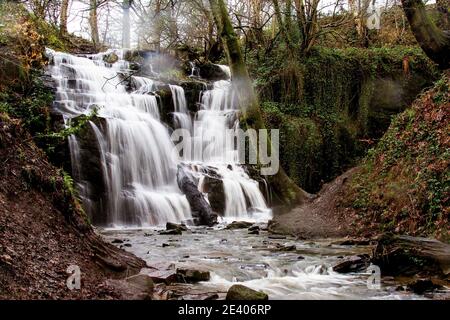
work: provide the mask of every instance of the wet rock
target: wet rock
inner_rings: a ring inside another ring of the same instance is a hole
[[[360,238],[354,238],[352,239],[347,239],[340,241],[333,242],[332,244],[336,245],[349,246],[356,246],[356,245],[360,246],[364,246],[372,244],[372,240],[368,239]]]
[[[202,193],[198,190],[197,186],[185,172],[181,166],[178,166],[177,179],[178,185],[181,190],[186,196],[191,208],[192,215],[195,219],[196,225],[203,225],[212,226],[217,224],[217,215],[213,213],[211,207],[205,199]]]
[[[204,82],[192,80],[193,81],[189,81],[181,82],[180,85],[184,90],[188,110],[194,113],[195,113],[200,110],[199,105],[199,104],[201,93],[207,89],[208,89],[208,85]]]
[[[403,276],[418,275],[426,276],[431,275],[445,277],[450,274],[450,245],[433,239],[405,236],[396,236],[385,233],[379,240],[373,254],[372,262],[380,267],[384,275],[395,276],[405,275]]]
[[[282,235],[269,235],[268,238],[271,239],[277,239],[281,240],[282,239],[286,239],[286,236]]]
[[[113,64],[117,62],[119,59],[119,57],[113,52],[112,52],[103,56],[103,61],[109,64]]]
[[[162,242],[162,247],[169,247],[170,245],[171,244],[163,243]]]
[[[165,230],[159,231],[159,234],[162,235],[182,235],[182,230],[180,229],[174,229],[170,230]]]
[[[187,226],[183,224],[179,224],[168,222],[166,224],[166,230],[173,230],[188,231],[188,230]]]
[[[210,277],[210,272],[205,270],[196,269],[182,268],[178,268],[176,271],[177,275],[178,275],[181,282],[193,283],[203,281],[209,281]]]
[[[133,246],[129,243],[126,243],[122,245],[125,247],[131,247]]]
[[[229,79],[229,75],[218,65],[209,62],[199,66],[199,71],[201,78],[213,81],[223,80],[227,80]]]
[[[278,250],[281,251],[294,251],[296,250],[296,246],[294,245],[282,245],[278,247]]]
[[[357,272],[362,271],[367,269],[370,264],[370,257],[367,255],[359,255],[355,256],[352,256],[348,258],[334,266],[333,267],[333,271],[340,273],[346,273]]]
[[[238,229],[244,229],[248,228],[253,225],[253,223],[244,221],[233,221],[233,222],[228,225],[227,225],[225,229],[231,230]]]
[[[256,230],[252,230],[248,232],[248,234],[253,235],[259,235],[259,230],[255,229]]]
[[[226,296],[226,300],[268,300],[268,295],[265,293],[254,290],[242,285],[237,284],[232,286],[231,286],[228,291]]]
[[[429,279],[419,279],[412,282],[407,285],[407,289],[417,294],[423,294],[427,291],[433,291],[438,289],[442,289],[443,287],[439,284],[434,283],[431,279],[427,278]]]
[[[106,180],[103,173],[101,151],[96,134],[90,123],[94,123],[101,132],[105,132],[106,128],[106,119],[98,117],[93,117],[90,122],[85,124],[77,131],[76,135],[80,151],[79,158],[81,171],[79,172],[79,176],[74,178],[78,183],[82,183],[87,197],[90,201],[85,208],[89,217],[91,217],[93,225],[102,226],[107,223],[107,215],[105,203],[107,203],[108,196],[106,189]],[[72,119],[72,126],[85,118],[87,116],[82,116]]]
[[[260,229],[261,228],[257,225],[253,225],[249,227],[248,230],[248,231],[252,231],[256,230],[259,231]]]
[[[298,255],[297,260],[303,260],[306,258],[303,256],[299,256]]]
[[[222,216],[224,215],[225,211],[226,198],[224,189],[223,182],[220,177],[205,176],[203,183],[204,192],[208,194],[208,199],[211,206],[212,210]]]
[[[174,283],[178,281],[178,277],[175,271],[176,270],[148,270],[150,271],[145,271],[145,274],[149,276],[153,281],[155,283],[163,283],[168,285]]]
[[[119,239],[115,239],[110,243],[116,244],[120,244],[124,242],[123,240]]]

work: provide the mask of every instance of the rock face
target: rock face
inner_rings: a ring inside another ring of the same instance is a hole
[[[268,300],[268,295],[265,293],[257,291],[254,290],[242,285],[236,284],[231,287],[228,291],[226,296],[226,300]]]
[[[383,275],[396,276],[403,275],[407,276],[412,275],[437,275],[443,277],[450,275],[450,245],[433,239],[405,236],[397,236],[386,234],[380,238],[373,255],[372,262],[381,268]]]
[[[83,184],[88,199],[84,199],[84,207],[90,217],[95,225],[104,225],[106,221],[106,198],[107,200],[105,178],[103,175],[100,146],[99,146],[93,127],[87,122],[77,134],[76,134],[80,151],[78,162],[79,168],[83,169],[78,171],[79,177],[74,176],[74,179]],[[91,120],[99,129],[100,131],[105,132],[106,128],[106,121],[104,118],[96,117]]]
[[[225,212],[226,202],[225,193],[223,183],[219,178],[212,177],[207,175],[204,180],[204,190],[208,195],[208,199],[211,206],[212,210],[222,216],[223,216]]]
[[[209,204],[205,199],[203,195],[198,189],[196,184],[192,181],[190,177],[186,175],[181,167],[179,165],[177,175],[177,179],[179,187],[186,196],[191,208],[193,218],[196,225],[203,225],[212,226],[217,223],[217,215],[213,213]]]
[[[198,111],[200,109],[199,106],[201,95],[201,93],[207,89],[208,89],[208,85],[205,83],[200,81],[196,81],[192,80],[193,81],[185,81],[180,83],[179,85],[184,89],[187,106],[187,107],[189,111],[194,113]]]

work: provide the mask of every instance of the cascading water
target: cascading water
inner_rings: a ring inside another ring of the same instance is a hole
[[[170,221],[177,222],[191,218],[190,208],[185,196],[179,190],[176,181],[176,172],[177,164],[172,155],[173,144],[167,129],[160,121],[156,96],[145,94],[151,90],[153,84],[151,80],[139,77],[132,78],[138,89],[129,95],[116,73],[127,68],[124,61],[109,67],[103,62],[101,55],[93,56],[92,60],[58,52],[50,52],[53,62],[50,71],[57,84],[56,106],[67,121],[82,114],[89,114],[94,107],[98,108],[98,116],[106,120],[106,130],[101,130],[93,121],[89,122],[95,133],[99,147],[107,192],[107,202],[106,207],[107,217],[105,224],[111,226],[134,226],[158,225]],[[80,169],[77,162],[78,151],[75,137],[71,137],[71,150],[74,167]],[[85,198],[89,198],[90,194],[84,194]]]
[[[81,57],[48,50],[53,62],[49,70],[57,85],[55,105],[67,123],[81,115],[86,115],[96,110],[100,122],[93,120],[89,122],[95,137],[99,154],[99,160],[106,191],[106,201],[102,203],[105,219],[99,223],[108,226],[148,226],[161,225],[168,221],[181,222],[192,218],[189,203],[178,187],[176,177],[179,163],[184,168],[197,168],[189,173],[198,178],[200,191],[208,168],[214,168],[216,174],[221,177],[226,200],[224,216],[232,218],[260,218],[262,213],[265,220],[271,215],[257,182],[251,179],[237,160],[237,150],[223,143],[226,129],[237,128],[238,112],[230,81],[219,81],[214,83],[214,89],[203,92],[201,99],[201,109],[196,113],[194,125],[187,104],[182,86],[170,85],[174,106],[174,128],[186,129],[193,134],[192,139],[193,150],[199,150],[178,160],[173,152],[174,144],[171,140],[168,127],[161,122],[157,97],[153,93],[155,89],[155,80],[129,75],[128,63],[122,59],[122,51],[114,51],[119,57],[119,61],[111,65],[103,61],[104,54]],[[74,176],[78,181],[85,208],[93,215],[97,214],[93,208],[93,195],[89,183],[83,180],[80,173],[84,169],[80,162],[80,146],[76,136],[71,136],[69,140]],[[135,89],[129,93],[123,79],[128,74]],[[223,65],[224,72],[229,74],[229,70]]]

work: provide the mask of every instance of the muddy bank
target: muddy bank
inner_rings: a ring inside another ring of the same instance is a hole
[[[144,261],[111,245],[104,243],[94,232],[74,196],[70,178],[48,163],[42,151],[36,147],[31,137],[22,127],[19,121],[9,119],[5,114],[0,114],[0,219],[0,299],[108,299],[123,298],[123,292],[130,289],[126,284],[121,287],[108,279],[121,279],[136,273],[145,265]],[[66,281],[69,276],[66,271],[71,264],[79,266],[81,273],[81,290],[71,290],[67,288]]]
[[[280,215],[276,215],[273,220],[269,223],[269,232],[277,234],[286,234],[294,236],[301,239],[328,238],[350,236],[354,236],[358,234],[357,229],[352,223],[352,217],[336,213],[336,207],[345,186],[357,169],[353,169],[348,171],[323,187],[313,200],[293,209],[286,213]]]

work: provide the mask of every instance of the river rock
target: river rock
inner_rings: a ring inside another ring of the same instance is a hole
[[[180,280],[181,278],[182,282],[184,282],[193,283],[203,281],[209,281],[210,277],[210,272],[205,270],[186,268],[177,268],[176,272]]]
[[[147,270],[149,271],[145,271],[145,274],[149,276],[153,281],[155,283],[163,283],[168,285],[174,283],[178,281],[178,277],[175,271],[176,270]]]
[[[237,284],[232,286],[231,286],[228,291],[226,296],[226,300],[268,300],[268,296],[266,293],[254,290],[242,285]]]
[[[225,227],[229,230],[239,229],[243,229],[248,228],[253,225],[253,223],[244,221],[234,221]]]
[[[352,256],[339,263],[334,266],[333,267],[333,271],[340,273],[344,273],[359,272],[367,269],[370,264],[370,257],[367,255],[358,255],[356,256]]]
[[[179,224],[168,222],[166,224],[166,230],[175,230],[188,231],[188,229],[186,225],[184,224]]]
[[[169,230],[165,230],[159,231],[159,234],[162,235],[182,235],[182,230],[180,229],[173,229]]]
[[[427,278],[428,279],[418,279],[412,282],[411,282],[407,285],[407,289],[417,294],[423,294],[427,291],[431,291],[442,288],[442,286],[433,282],[431,279]]]

